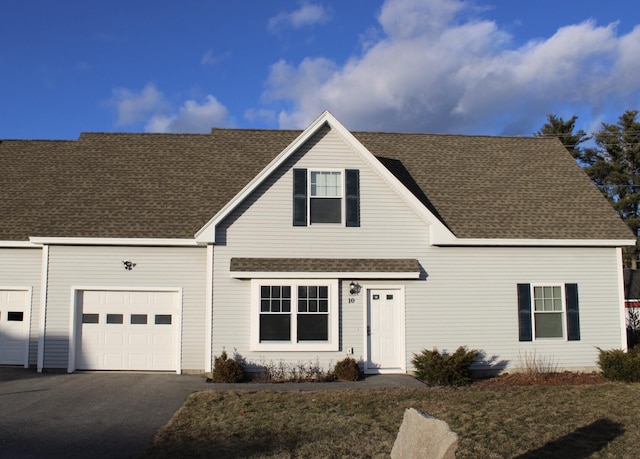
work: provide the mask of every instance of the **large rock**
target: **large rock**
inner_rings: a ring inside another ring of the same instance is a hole
[[[447,423],[441,420],[410,407],[405,412],[403,420],[391,452],[391,459],[454,459],[458,444],[458,435],[451,431]]]

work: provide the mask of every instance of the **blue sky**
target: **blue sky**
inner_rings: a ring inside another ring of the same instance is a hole
[[[275,1],[247,0],[123,0],[3,0],[0,4],[0,138],[75,139],[84,131],[164,132],[209,132],[212,127],[271,128],[303,128],[324,110],[330,111],[351,130],[522,135],[535,133],[550,112],[566,118],[579,115],[578,127],[592,133],[603,122],[614,123],[626,109],[640,109],[640,3],[635,0],[474,0],[340,0]]]

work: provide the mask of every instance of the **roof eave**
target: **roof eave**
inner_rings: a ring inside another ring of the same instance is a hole
[[[543,247],[619,247],[632,246],[636,244],[636,239],[538,239],[516,238],[466,238],[448,237],[444,234],[436,232],[432,226],[431,241],[431,245],[443,247],[450,246],[480,246]]]
[[[100,238],[78,237],[29,237],[30,243],[36,246],[49,245],[89,245],[112,246],[155,246],[188,247],[194,247],[200,245],[193,239],[155,238]]]

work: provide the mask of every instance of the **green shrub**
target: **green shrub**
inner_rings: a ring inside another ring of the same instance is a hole
[[[338,362],[337,362],[334,368],[334,374],[338,380],[347,381],[356,381],[360,379],[362,375],[358,364],[356,360],[348,357]]]
[[[438,385],[450,385],[457,386],[469,384],[471,380],[470,366],[474,361],[478,355],[478,351],[474,350],[470,350],[465,346],[460,346],[453,354],[448,354],[445,350],[442,354],[435,348],[431,351],[425,349],[419,354],[414,354],[412,362],[415,369],[417,378],[429,384]]]
[[[626,352],[621,349],[605,350],[598,348],[599,352],[598,365],[602,371],[603,375],[608,379],[617,381],[632,382],[640,382],[640,348],[636,347]]]
[[[215,357],[214,364],[214,368],[212,374],[212,381],[218,383],[236,383],[242,381],[244,377],[244,371],[242,365],[234,359],[229,359],[225,350],[222,353],[219,357]]]

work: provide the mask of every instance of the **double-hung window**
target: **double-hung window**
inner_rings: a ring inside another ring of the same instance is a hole
[[[295,168],[293,172],[293,226],[328,225],[354,227],[360,227],[360,199],[359,170],[355,169],[334,170],[324,169],[301,169]]]
[[[301,279],[297,280],[263,279],[252,281],[252,295],[251,346],[252,350],[318,350],[338,350],[338,280],[319,280]]]
[[[580,341],[580,331],[578,289],[578,284],[555,284],[550,283],[546,284],[517,284],[519,341],[528,341],[550,339],[565,339],[569,341]]]
[[[310,171],[310,191],[309,195],[310,209],[310,223],[342,223],[343,219],[343,196],[342,171]]]
[[[563,338],[564,320],[564,303],[562,289],[560,285],[551,286],[533,286],[533,301],[534,329],[536,339],[543,338]]]

